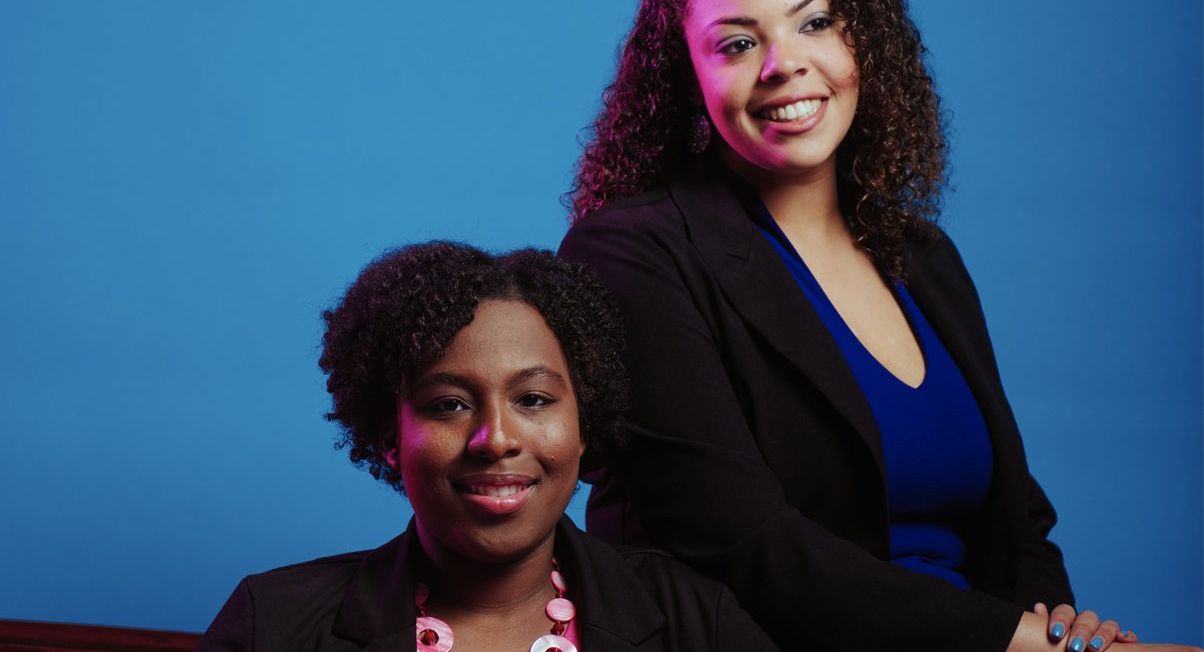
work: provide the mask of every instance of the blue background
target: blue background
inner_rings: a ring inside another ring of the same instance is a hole
[[[399,531],[410,514],[405,501],[351,466],[336,450],[317,360],[321,309],[333,302],[362,265],[388,245],[437,237],[467,240],[493,249],[557,245],[567,225],[560,199],[635,7],[634,0],[296,3],[6,0],[0,3],[0,397],[0,617],[202,630],[243,574],[317,556],[376,546]],[[1062,515],[1056,531],[1081,602],[1157,641],[1202,642],[1201,321],[1201,5],[1195,0],[1042,2],[1037,5],[929,0],[914,7],[952,120],[953,181],[943,222],[959,244],[982,293],[1006,385],[1026,440],[1032,467]]]

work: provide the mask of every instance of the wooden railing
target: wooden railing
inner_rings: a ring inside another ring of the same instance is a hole
[[[194,650],[200,638],[199,634],[189,633],[87,625],[0,620],[0,652],[68,652],[91,651],[158,652]]]

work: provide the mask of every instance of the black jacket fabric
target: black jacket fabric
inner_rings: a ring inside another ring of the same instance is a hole
[[[961,525],[968,546],[965,573],[975,590],[963,592],[940,580],[889,564],[888,506],[881,439],[871,410],[840,350],[782,262],[713,165],[701,162],[666,190],[628,199],[583,218],[569,230],[559,254],[593,269],[613,292],[625,317],[633,401],[628,428],[629,450],[596,481],[587,518],[590,531],[606,539],[659,546],[728,584],[743,605],[784,649],[814,643],[819,649],[1004,650],[1022,613],[1037,601],[1073,603],[1060,551],[1046,538],[1055,521],[1055,512],[1029,473],[1017,427],[1003,391],[978,296],[956,249],[944,235],[910,248],[907,262],[908,288],[967,379],[987,422],[995,456],[991,490],[983,513]]]
[[[375,550],[324,558],[243,578],[202,639],[198,651],[381,651],[415,650],[414,562],[419,546],[413,520],[406,532]],[[730,591],[717,581],[699,575],[661,551],[615,548],[579,531],[566,516],[557,526],[555,552],[569,585],[568,596],[577,607],[577,630],[581,638],[581,652],[621,652],[777,650],[765,634],[737,604]]]

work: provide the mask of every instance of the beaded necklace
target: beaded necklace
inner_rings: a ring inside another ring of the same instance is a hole
[[[565,597],[567,586],[556,561],[553,557],[550,579],[556,594],[545,606],[545,613],[553,623],[549,634],[541,636],[532,643],[530,652],[579,652],[574,643],[564,636],[575,614],[575,608],[572,602]],[[418,615],[416,622],[416,634],[417,652],[447,652],[453,649],[454,633],[450,625],[442,620],[428,615],[425,606],[429,598],[429,588],[424,584],[418,583],[415,594],[415,603]]]

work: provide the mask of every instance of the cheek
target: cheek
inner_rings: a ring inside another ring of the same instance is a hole
[[[699,82],[707,108],[713,114],[730,115],[743,106],[743,98],[730,77],[719,72],[710,72],[706,78],[700,77]]]
[[[395,466],[401,474],[406,487],[421,486],[428,479],[437,475],[440,469],[448,464],[452,453],[439,444],[441,440],[437,433],[411,420],[400,419],[398,426],[401,434],[398,438],[395,456],[397,461]]]
[[[548,433],[544,443],[545,459],[548,471],[560,476],[572,475],[576,476],[581,458],[585,450],[585,445],[581,438],[579,429],[574,421],[572,425],[566,425]]]
[[[848,93],[856,93],[859,87],[859,72],[853,52],[847,48],[835,48],[819,61],[824,70],[825,74],[839,90]]]

